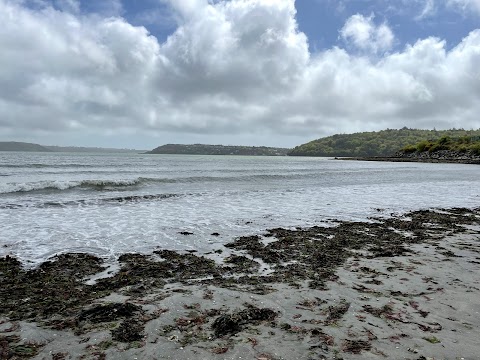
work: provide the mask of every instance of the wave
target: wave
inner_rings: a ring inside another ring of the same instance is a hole
[[[180,197],[180,194],[150,194],[146,195],[132,195],[128,196],[94,199],[83,199],[67,201],[50,201],[31,204],[19,204],[9,203],[0,205],[0,209],[9,209],[34,208],[62,208],[74,206],[88,206],[95,205],[118,204],[135,203],[143,201],[152,201]]]
[[[14,183],[0,184],[0,193],[6,194],[9,193],[24,193],[46,191],[63,191],[78,188],[104,189],[110,187],[122,187],[136,185],[139,180],[121,180],[115,181],[93,180],[85,180],[81,181],[45,181],[22,183]]]
[[[62,181],[58,180],[21,183],[10,183],[0,184],[0,194],[17,193],[46,192],[65,191],[75,189],[81,189],[99,191],[111,191],[133,187],[137,187],[161,183],[183,183],[216,182],[250,181],[271,180],[278,180],[300,178],[306,177],[306,174],[251,174],[253,175],[235,176],[206,176],[188,177],[166,178],[147,178],[141,177],[133,179],[107,180]]]
[[[128,196],[118,197],[107,198],[101,199],[101,201],[106,202],[117,203],[132,202],[136,202],[146,200],[155,200],[166,199],[180,196],[180,194],[155,194],[151,195],[150,194],[146,195],[132,195]]]
[[[12,183],[0,184],[0,193],[6,194],[9,193],[24,193],[46,191],[62,191],[80,188],[99,190],[113,190],[117,188],[136,186],[143,182],[143,178],[136,178],[138,179],[124,180],[93,180],[71,181],[61,181],[57,180],[51,181],[45,181],[22,183]]]
[[[101,165],[89,164],[75,164],[71,163],[67,164],[50,164],[35,163],[31,164],[0,164],[0,168],[10,168],[19,169],[23,168],[27,169],[32,168],[38,169],[39,168],[85,168],[98,167]],[[100,166],[105,167],[104,163]]]

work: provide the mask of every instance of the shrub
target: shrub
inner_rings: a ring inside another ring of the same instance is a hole
[[[438,140],[438,144],[443,145],[445,145],[451,142],[451,138],[448,136],[443,136]]]
[[[417,146],[413,145],[409,145],[405,146],[402,150],[406,153],[412,153],[416,151],[417,151]]]
[[[444,147],[440,144],[436,143],[438,144],[433,144],[433,146],[432,146],[427,150],[431,153],[444,149]]]
[[[478,155],[480,155],[480,143],[478,143],[470,147],[470,151],[471,150],[473,154]]]
[[[465,145],[462,145],[458,146],[457,150],[458,152],[465,153],[467,150],[467,146]]]
[[[422,141],[417,144],[417,151],[421,152],[429,150],[429,149],[433,144],[426,140]]]
[[[458,141],[459,144],[469,144],[471,141],[471,137],[465,136],[463,136],[459,138]]]

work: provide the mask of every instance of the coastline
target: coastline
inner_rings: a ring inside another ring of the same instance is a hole
[[[335,160],[340,160],[363,161],[368,161],[391,162],[410,162],[433,163],[445,163],[468,164],[480,164],[480,160],[466,159],[445,159],[425,158],[403,157],[335,157]]]
[[[87,281],[104,270],[102,260],[87,254],[62,254],[32,270],[26,271],[14,257],[0,258],[0,278],[4,285],[0,291],[0,358],[72,359],[82,357],[88,359],[148,359],[329,359],[396,358],[425,359],[430,357],[474,359],[480,349],[473,329],[480,327],[479,281],[475,275],[480,271],[480,209],[454,209],[414,211],[401,216],[364,222],[337,222],[337,227],[315,227],[292,230],[271,229],[262,234],[233,239],[222,252],[203,254],[157,250],[152,255],[126,254],[119,258],[121,269],[95,281]]]
[[[399,162],[413,162],[436,163],[447,163],[470,164],[480,164],[480,155],[471,151],[465,152],[446,150],[438,150],[433,152],[425,151],[415,151],[411,152],[403,151],[399,151],[391,156],[383,157],[379,156],[369,157],[351,157],[339,158],[335,157],[335,159],[342,160],[374,161]]]

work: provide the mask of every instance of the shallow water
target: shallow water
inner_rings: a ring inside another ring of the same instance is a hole
[[[0,152],[0,255],[12,254],[33,265],[59,252],[86,251],[111,259],[123,252],[149,252],[157,247],[178,250],[195,249],[203,252],[216,248],[237,236],[258,233],[268,228],[302,226],[326,223],[327,219],[366,220],[372,216],[383,216],[415,209],[438,207],[475,207],[480,205],[480,167],[475,165],[337,161],[323,158],[209,156],[119,154],[21,153]],[[180,235],[180,231],[189,231],[194,235]],[[221,233],[219,237],[211,236],[213,232]]]

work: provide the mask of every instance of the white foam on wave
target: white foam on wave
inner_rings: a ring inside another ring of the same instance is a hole
[[[92,180],[70,181],[50,180],[33,182],[19,183],[12,182],[10,183],[0,184],[0,193],[6,194],[19,192],[20,193],[48,190],[58,190],[62,191],[77,188],[93,188],[91,189],[99,188],[135,186],[147,180],[142,178],[135,178],[137,179],[117,180]]]
[[[178,198],[168,198],[161,201],[146,201],[125,203],[117,206],[98,206],[55,208],[27,208],[8,212],[9,222],[6,221],[7,211],[0,211],[0,221],[5,224],[2,229],[3,236],[10,241],[0,251],[9,251],[23,259],[35,262],[42,261],[53,252],[81,249],[91,249],[93,254],[107,253],[112,257],[127,252],[137,252],[148,253],[157,248],[177,250],[195,250],[206,252],[218,248],[221,244],[232,241],[236,236],[258,234],[269,228],[319,225],[329,219],[367,221],[369,217],[425,208],[472,206],[478,205],[479,190],[472,191],[472,183],[446,183],[431,185],[418,183],[414,188],[409,184],[393,186],[388,184],[376,185],[361,185],[346,187],[330,187],[321,189],[299,188],[287,192],[282,189],[258,191],[233,191],[209,192],[199,196],[185,196]],[[180,235],[181,230],[191,232],[191,236]],[[213,232],[221,233],[219,237],[211,236]],[[382,209],[382,214],[378,213],[377,209]]]
[[[0,193],[6,194],[10,193],[23,192],[27,192],[52,189],[60,190],[64,190],[80,186],[81,182],[73,181],[54,181],[41,181],[37,182],[17,183],[12,183],[0,184]]]

